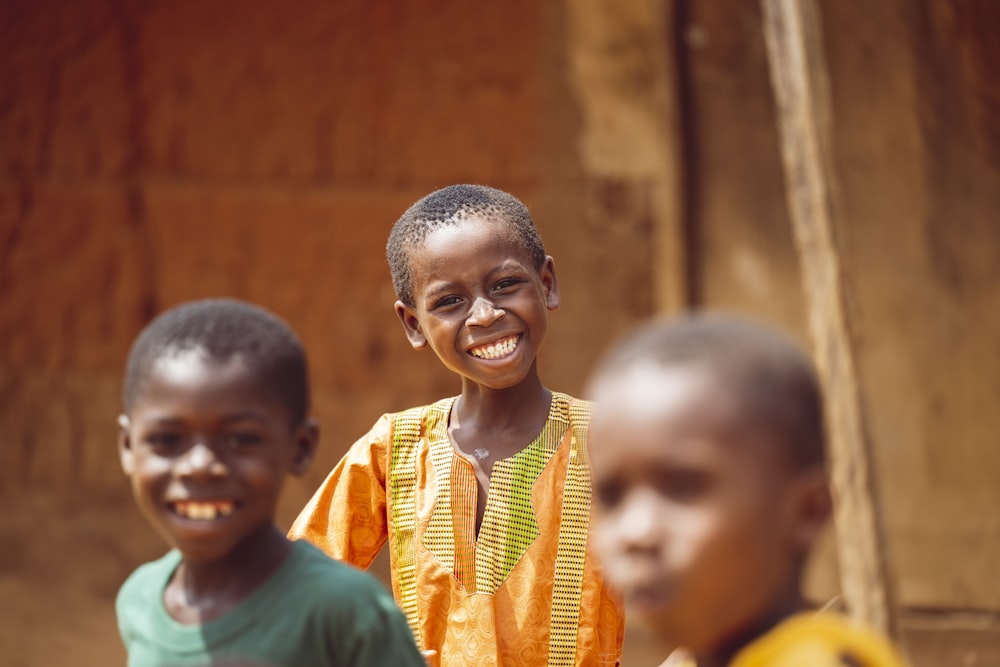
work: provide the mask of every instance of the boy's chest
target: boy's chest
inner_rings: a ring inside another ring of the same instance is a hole
[[[453,574],[468,592],[495,592],[532,545],[558,538],[565,466],[557,452],[567,429],[561,428],[540,437],[513,455],[490,462],[488,474],[484,465],[457,452],[446,432],[430,432],[414,463],[412,506],[414,530],[413,538]],[[393,489],[395,500],[404,500],[398,489]],[[394,512],[399,515],[401,507],[394,504]]]
[[[530,436],[519,434],[488,438],[472,434],[460,439],[452,432],[449,444],[455,452],[449,470],[445,471],[443,466],[437,479],[443,479],[442,475],[448,474],[448,485],[454,488],[466,489],[470,484],[468,476],[473,475],[476,485],[476,492],[474,496],[462,498],[459,502],[464,505],[471,505],[474,509],[474,523],[471,540],[476,542],[488,507],[494,510],[506,504],[503,495],[505,489],[499,489],[490,497],[491,482],[494,470],[498,470],[498,476],[509,476],[505,470],[511,467],[524,467],[521,463],[512,459],[523,451],[527,442],[529,447],[538,446],[536,442],[529,440]],[[445,443],[435,442],[432,447],[443,447]],[[530,476],[541,471],[528,470]]]

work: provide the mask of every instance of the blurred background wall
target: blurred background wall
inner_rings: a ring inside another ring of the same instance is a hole
[[[383,248],[390,226],[410,202],[456,181],[485,183],[511,191],[529,205],[559,272],[563,297],[540,360],[547,385],[579,394],[589,366],[609,340],[642,317],[687,306],[727,308],[769,319],[806,338],[799,268],[788,220],[758,4],[741,1],[637,0],[463,2],[404,0],[295,1],[6,0],[0,6],[0,501],[0,649],[3,665],[121,664],[112,599],[128,572],[165,549],[134,508],[113,448],[122,369],[129,342],[155,313],[184,300],[221,295],[253,300],[281,314],[299,332],[310,354],[323,451],[310,474],[287,488],[279,520],[286,526],[331,466],[380,414],[457,392],[459,386],[429,355],[411,351],[395,319]],[[833,98],[839,241],[848,276],[860,372],[893,568],[910,651],[917,665],[1000,665],[1000,442],[1000,68],[1000,3],[990,0],[891,0],[863,3],[820,2]],[[814,564],[809,586],[819,600],[837,594],[836,563],[827,543]],[[655,664],[636,637],[626,650],[626,665]]]

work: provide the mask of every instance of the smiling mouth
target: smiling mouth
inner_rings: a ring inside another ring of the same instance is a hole
[[[521,334],[516,334],[491,343],[475,347],[469,350],[469,354],[477,358],[488,360],[502,358],[510,355],[515,351],[521,338]]]
[[[179,516],[186,519],[198,521],[209,521],[228,516],[235,510],[236,504],[232,501],[208,501],[204,502],[192,501],[179,501],[170,503],[171,510]]]

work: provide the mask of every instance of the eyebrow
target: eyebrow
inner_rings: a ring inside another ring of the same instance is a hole
[[[531,270],[518,260],[508,258],[498,265],[489,270],[486,274],[487,277],[492,277],[499,273],[516,272],[528,273]],[[447,292],[452,290],[461,283],[454,281],[442,281],[439,285],[431,284],[428,289],[428,296],[434,296],[440,293]]]
[[[267,421],[267,418],[262,414],[252,411],[248,411],[244,412],[240,412],[228,415],[222,420],[226,422],[245,421],[255,421],[262,422]]]
[[[507,258],[499,265],[490,271],[488,275],[492,275],[513,270],[524,271],[528,271],[529,269],[524,263],[511,258]]]
[[[438,285],[432,284],[428,289],[425,296],[428,300],[432,300],[444,294],[454,291],[456,283],[452,282],[443,282]]]
[[[222,421],[227,424],[235,422],[246,421],[264,422],[268,420],[264,415],[254,411],[242,411],[223,416]],[[185,424],[186,420],[178,417],[170,416],[155,416],[145,422],[157,426],[181,426]]]

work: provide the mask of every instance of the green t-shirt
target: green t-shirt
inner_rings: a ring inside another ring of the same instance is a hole
[[[278,571],[230,612],[204,625],[183,625],[170,617],[163,603],[164,588],[182,559],[178,551],[171,551],[160,559],[137,568],[121,588],[116,605],[120,632],[128,653],[128,667],[220,667],[401,666],[425,667],[404,616],[387,592],[374,578],[345,564],[331,560],[312,545],[299,541]]]

